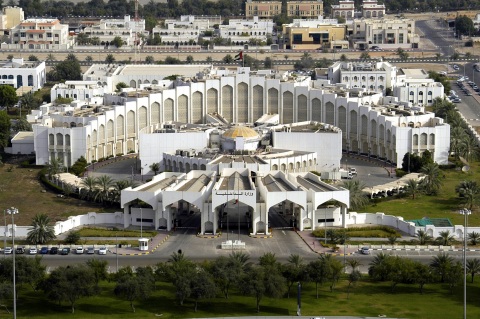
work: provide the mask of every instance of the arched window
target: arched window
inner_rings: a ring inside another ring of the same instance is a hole
[[[419,96],[423,96],[423,91],[421,91],[417,94],[419,94]]]
[[[413,145],[418,146],[418,136],[419,135],[415,134],[413,136]]]
[[[414,91],[410,91],[410,95],[413,96],[414,95]]]
[[[428,91],[428,95],[432,95],[433,94],[432,91]]]

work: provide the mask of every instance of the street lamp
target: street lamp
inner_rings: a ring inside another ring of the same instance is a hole
[[[6,217],[6,210],[2,211],[4,212],[4,250],[6,247],[7,230]],[[4,258],[6,258],[6,256],[4,253]]]
[[[15,246],[14,242],[15,236],[15,230],[14,215],[18,213],[18,209],[12,207],[6,210],[8,214],[12,216],[12,243],[13,263],[13,318],[16,319],[16,282],[15,275],[16,277],[15,270]]]
[[[463,258],[464,276],[463,275],[464,300],[463,319],[467,319],[467,313],[466,302],[467,298],[466,281],[467,274],[466,263],[466,257],[467,239],[468,217],[471,213],[471,210],[469,210],[465,208],[462,208],[459,213],[463,215],[464,215],[464,231],[463,236],[464,234],[463,254]]]

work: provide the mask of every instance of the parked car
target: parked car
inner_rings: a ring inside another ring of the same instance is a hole
[[[57,254],[58,252],[58,247],[52,247],[50,250],[50,254]]]
[[[87,252],[87,254],[94,254],[94,247],[88,247]]]
[[[460,98],[456,98],[451,101],[454,103],[461,103],[461,99]]]
[[[15,251],[16,254],[24,254],[25,252],[25,251],[24,247],[17,247]]]
[[[351,174],[356,176],[357,175],[357,171],[355,167],[351,167],[350,169],[349,167],[349,171]]]
[[[32,255],[37,254],[37,248],[35,247],[31,247],[29,250],[29,254],[31,254]]]
[[[5,247],[4,252],[4,254],[12,254],[13,250],[12,247]]]
[[[61,255],[68,255],[70,252],[70,248],[63,248],[61,252]]]
[[[101,255],[106,255],[107,253],[107,248],[104,246],[100,247],[98,250],[98,254]]]
[[[40,254],[48,254],[48,247],[42,247],[40,251]]]
[[[370,250],[369,247],[363,247],[360,249],[360,253],[365,255],[369,255],[370,254]]]
[[[82,254],[84,253],[84,249],[83,246],[78,246],[76,249],[76,254]]]

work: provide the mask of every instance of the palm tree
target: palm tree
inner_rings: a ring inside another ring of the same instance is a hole
[[[105,59],[105,62],[109,64],[113,63],[115,62],[115,58],[113,54],[108,54]]]
[[[406,182],[406,188],[407,192],[411,195],[413,200],[414,200],[416,196],[420,191],[420,186],[419,182],[415,179],[408,179]]]
[[[350,196],[350,205],[351,210],[355,210],[360,209],[368,204],[369,200],[368,201],[367,193],[362,190],[366,187],[364,183],[359,180],[351,180],[343,183],[342,187],[348,190],[349,190]]]
[[[55,175],[56,175],[62,172],[63,172],[63,163],[61,159],[59,158],[52,158],[47,166],[47,172],[51,180]]]
[[[21,100],[21,107],[25,109],[32,109],[37,108],[39,103],[37,103],[33,94],[31,93],[27,93],[22,96],[20,100]]]
[[[440,276],[440,280],[441,282],[445,282],[445,277],[450,268],[453,264],[453,258],[444,252],[434,257],[433,257],[431,264],[430,262],[430,267]]]
[[[149,166],[149,167],[154,173],[154,175],[158,175],[157,174],[160,170],[160,164],[158,163],[154,163]]]
[[[459,146],[461,155],[469,162],[478,158],[480,153],[480,149],[478,145],[478,141],[472,136],[468,135],[466,135],[461,141]]]
[[[111,199],[111,196],[110,191],[111,193],[113,186],[114,188],[114,181],[110,176],[106,175],[102,175],[95,180],[98,190],[96,193],[94,198],[100,202],[104,204],[105,203]]]
[[[355,259],[349,259],[348,261],[347,259],[347,264],[352,268],[352,272],[356,271],[362,264],[361,264],[359,260]]]
[[[448,230],[446,231],[440,231],[439,235],[436,239],[441,245],[446,246],[450,245],[451,241],[454,239],[454,235],[449,232],[451,231]]]
[[[69,53],[66,58],[67,61],[78,61],[78,59],[75,54],[71,53]]]
[[[471,180],[467,180],[461,182],[457,185],[455,190],[464,201],[469,210],[471,210],[474,204],[478,201],[480,193],[480,189],[476,181]]]
[[[82,191],[81,195],[82,198],[86,198],[90,200],[94,199],[96,191],[96,180],[94,177],[88,176],[82,180],[81,187],[82,185]]]
[[[120,203],[120,199],[121,193],[122,190],[127,188],[131,186],[131,184],[130,180],[120,180],[114,182],[113,189],[111,192],[111,199],[113,202]]]
[[[32,220],[32,225],[31,223],[32,228],[29,228],[29,231],[27,235],[27,240],[32,244],[43,244],[47,242],[56,238],[55,231],[53,226],[49,225],[51,219],[45,214],[36,214]]]
[[[213,62],[213,58],[210,56],[209,55],[206,59],[207,64],[208,63],[212,63]]]
[[[91,55],[87,55],[89,56],[86,56],[85,61],[89,63],[91,63],[93,61],[93,57]]]
[[[450,147],[451,151],[455,153],[455,158],[458,159],[460,153],[460,149],[461,141],[464,139],[466,134],[464,129],[460,126],[456,126],[451,129],[450,142]]]
[[[54,54],[53,53],[49,53],[46,58],[46,61],[52,62],[50,61],[56,61],[56,58]]]
[[[472,259],[467,260],[466,266],[467,270],[467,273],[471,274],[471,281],[473,284],[474,280],[474,275],[480,272],[480,260],[476,258]]]
[[[468,234],[468,240],[469,240],[471,245],[477,245],[480,241],[480,233],[474,232],[473,230],[473,232]]]
[[[431,195],[435,195],[441,186],[442,184],[440,177],[441,172],[439,167],[438,164],[434,163],[428,163],[421,168],[420,172],[424,174],[425,176],[421,183],[423,187],[424,187],[427,194]]]
[[[420,245],[424,245],[433,238],[429,235],[428,234],[426,231],[422,230],[418,230],[416,234],[417,239],[418,238]]]

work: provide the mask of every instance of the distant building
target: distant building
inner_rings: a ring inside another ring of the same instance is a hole
[[[131,19],[130,15],[125,15],[123,19],[102,19],[99,23],[84,28],[83,32],[91,38],[97,38],[101,44],[108,44],[113,41],[115,37],[120,37],[126,46],[134,45],[135,40],[140,41],[140,35],[148,36],[149,32],[145,30],[145,20],[140,18],[137,22]]]
[[[23,58],[14,58],[10,61],[6,61],[0,62],[0,85],[10,85],[15,88],[19,88],[25,86],[33,87],[33,92],[43,87],[46,80],[45,62],[33,61],[24,61]]]
[[[283,25],[283,32],[286,49],[311,49],[332,48],[336,47],[342,49],[348,49],[348,41],[346,41],[346,26],[338,23],[336,19],[323,19],[321,16],[316,19],[294,19],[293,23]]]
[[[230,40],[232,44],[241,45],[249,43],[249,39],[256,39],[265,42],[268,36],[272,35],[274,24],[273,20],[269,19],[263,19],[261,20],[256,16],[251,19],[244,20],[238,19],[230,19],[228,25],[220,25],[219,28],[220,37],[224,39]]]
[[[298,1],[287,1],[287,8],[286,12],[288,17],[309,18],[315,18],[319,16],[323,16],[323,0],[312,0],[308,1],[300,0]]]
[[[162,43],[169,45],[180,44],[178,45],[190,44],[194,44],[198,43],[199,37],[206,31],[213,31],[213,24],[220,24],[217,22],[222,20],[220,16],[205,17],[185,16],[181,16],[180,19],[167,19],[164,23],[164,27],[158,25],[152,29],[153,36],[160,36]]]
[[[247,0],[245,4],[245,14],[246,18],[252,18],[257,15],[261,19],[268,18],[270,19],[282,13],[282,1],[259,1]]]
[[[383,17],[385,14],[385,4],[380,4],[375,0],[374,1],[364,0],[362,4],[362,17],[366,18],[370,18]]]
[[[0,16],[0,36],[5,36],[4,39],[5,41],[6,39],[10,40],[10,32],[12,28],[21,23],[24,19],[24,12],[22,8],[18,7],[11,7],[10,6],[2,8],[2,13]]]
[[[346,0],[342,1],[339,1],[339,4],[331,6],[332,10],[332,17],[334,18],[341,17],[347,19],[345,20],[349,20],[354,18],[354,12],[355,6],[354,1]]]
[[[10,40],[11,44],[5,45],[2,44],[2,49],[47,49],[62,50],[69,49],[73,43],[73,39],[69,36],[68,25],[61,24],[58,19],[51,19],[41,18],[39,19],[30,19],[24,20],[19,24],[12,28],[10,36]]]

